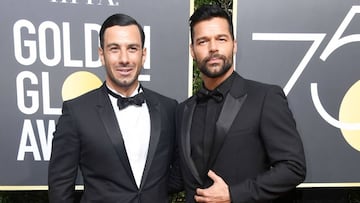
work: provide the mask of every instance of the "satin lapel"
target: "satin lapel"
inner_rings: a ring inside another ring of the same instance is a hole
[[[189,168],[192,174],[198,182],[202,185],[202,181],[200,177],[196,167],[191,157],[191,152],[190,135],[192,119],[196,104],[196,101],[193,97],[184,107],[183,116],[181,122],[182,124],[180,137],[181,135],[181,141],[182,151],[185,158],[186,164]]]
[[[103,86],[99,96],[99,100],[98,111],[100,118],[101,119],[106,130],[106,132],[110,139],[116,152],[118,155],[125,169],[129,176],[129,177],[133,177],[133,175],[127,155],[123,139],[118,123],[109,98],[104,87],[105,86]],[[134,179],[134,184],[136,184],[135,181]]]
[[[159,104],[157,100],[151,96],[144,88],[144,92],[146,103],[148,107],[150,115],[151,127],[149,146],[146,162],[140,187],[142,187],[144,183],[145,182],[151,166],[158,144],[160,136],[162,122],[161,124],[161,116]]]
[[[233,97],[230,93],[226,96],[223,107],[221,111],[218,119],[216,123],[216,130],[213,144],[213,148],[210,155],[209,164],[210,168],[212,167],[222,146],[230,128],[232,125],[235,118],[242,106],[247,96],[246,94],[238,98]]]

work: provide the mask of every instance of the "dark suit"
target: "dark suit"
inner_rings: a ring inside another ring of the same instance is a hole
[[[301,139],[296,129],[296,125],[284,94],[281,88],[277,86],[268,85],[244,79],[236,73],[229,92],[226,96],[218,119],[216,123],[214,142],[209,157],[209,168],[222,177],[229,186],[231,198],[233,203],[242,202],[267,202],[292,189],[305,179],[305,158]],[[213,184],[209,178],[201,179],[191,155],[190,135],[193,115],[196,105],[196,96],[194,96],[179,105],[177,117],[177,129],[182,173],[185,184],[187,202],[194,202],[195,188],[205,188]]]
[[[138,189],[133,176],[118,123],[106,89],[104,85],[99,88],[75,99],[63,103],[63,115],[59,118],[54,136],[51,159],[49,166],[49,194],[50,202],[57,202],[62,203],[74,201],[74,190],[75,180],[79,167],[82,173],[85,188],[80,202],[116,203],[149,202],[168,202],[168,176],[174,153],[175,133],[175,110],[177,102],[145,88],[143,90],[150,114],[151,124],[151,129],[148,153],[140,188]]]

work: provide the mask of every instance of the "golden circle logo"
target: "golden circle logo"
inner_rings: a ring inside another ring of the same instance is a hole
[[[62,97],[63,101],[69,100],[77,97],[92,90],[101,86],[102,85],[102,81],[94,74],[86,71],[80,71],[72,74],[66,78],[62,87]]]
[[[339,119],[341,122],[348,123],[360,123],[360,80],[359,80],[349,88],[342,101],[339,112]],[[341,128],[341,131],[345,139],[348,143],[350,145],[357,150],[360,151],[360,129],[356,130],[350,130]]]

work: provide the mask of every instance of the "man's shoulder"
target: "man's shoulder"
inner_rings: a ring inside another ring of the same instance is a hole
[[[196,99],[196,98],[195,94],[191,96],[183,101],[179,104],[179,107],[182,107],[188,104],[189,104],[193,103]]]
[[[166,100],[176,100],[168,96],[166,96],[154,90],[153,90],[143,87],[144,93],[148,95],[159,99]]]
[[[84,93],[74,98],[64,101],[65,103],[72,104],[78,104],[89,103],[95,100],[95,98],[99,98],[99,94],[101,93],[101,87],[99,87]]]
[[[159,103],[163,105],[169,105],[173,107],[174,107],[178,104],[177,100],[174,99],[170,97],[164,95],[156,91],[146,88],[143,87],[144,95],[145,95],[145,99],[148,100],[152,101],[156,103]]]
[[[243,78],[246,88],[251,89],[263,90],[266,91],[270,89],[279,90],[283,89],[279,86],[280,85],[274,84],[263,82],[258,81],[249,79]]]

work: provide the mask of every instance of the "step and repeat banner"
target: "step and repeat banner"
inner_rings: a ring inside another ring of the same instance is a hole
[[[125,13],[135,18],[144,28],[146,36],[147,59],[140,77],[144,86],[181,101],[188,97],[189,54],[188,49],[188,19],[190,11],[190,3],[182,0],[172,0],[168,1],[154,0],[149,1],[137,0],[2,0],[0,4],[1,27],[0,31],[1,45],[0,66],[1,70],[0,79],[0,186],[2,190],[13,189],[24,189],[24,186],[35,186],[29,189],[47,185],[47,167],[51,152],[52,133],[55,129],[56,122],[61,113],[61,106],[63,101],[72,98],[101,85],[104,80],[105,72],[99,59],[97,50],[99,45],[98,34],[101,24],[106,18],[115,13]]]
[[[191,66],[189,58],[188,20],[192,1],[176,0],[165,1],[157,0],[145,1],[133,0],[2,0],[0,8],[1,17],[0,94],[0,190],[25,189],[46,189],[47,181],[47,167],[50,156],[52,136],[57,120],[61,113],[61,105],[63,101],[77,96],[102,84],[105,73],[97,54],[98,44],[98,32],[103,21],[110,15],[120,12],[131,15],[144,26],[148,56],[140,79],[145,86],[181,101],[187,98],[191,89]],[[354,0],[316,0],[291,1],[283,0],[233,0],[234,20],[237,32],[238,50],[236,61],[237,71],[246,78],[281,85],[288,98],[304,143],[308,170],[306,180],[300,187],[360,186],[360,4]]]
[[[289,104],[294,113],[297,124],[304,143],[307,165],[307,177],[303,187],[360,186],[360,60],[360,1],[350,0],[346,1],[340,0],[305,0],[299,1],[277,0],[238,0],[235,5],[237,28],[238,51],[237,56],[237,71],[245,77],[282,86],[289,99]]]

